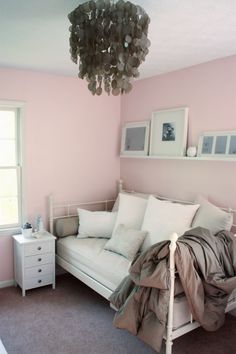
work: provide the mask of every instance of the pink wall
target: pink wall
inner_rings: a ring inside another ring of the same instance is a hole
[[[160,109],[182,106],[189,106],[189,145],[197,145],[199,136],[201,132],[213,130],[236,130],[236,56],[199,65],[186,69],[135,82],[133,91],[127,96],[122,96],[121,111],[122,122],[150,120],[152,111]],[[192,200],[200,193],[208,197],[220,205],[226,205],[236,208],[236,184],[235,180],[236,170],[236,162],[187,161],[177,160],[163,160],[121,159],[121,176],[124,180],[126,187],[136,190],[153,192],[172,197]]]
[[[118,154],[120,122],[120,98],[110,97],[104,95],[100,97],[93,97],[88,90],[85,82],[76,78],[49,75],[32,72],[7,70],[3,69],[0,73],[0,100],[22,100],[26,102],[26,111],[24,122],[25,174],[26,178],[24,199],[27,203],[27,219],[33,222],[37,214],[41,214],[47,221],[47,196],[53,192],[57,201],[86,201],[114,197],[116,190],[116,182],[119,177],[120,165]],[[12,270],[13,266],[11,237],[0,234],[0,281],[12,279],[13,275]]]
[[[100,97],[92,97],[86,87],[86,83],[76,78],[63,77],[30,72],[8,70],[2,69],[0,73],[0,100],[26,100],[26,113],[24,121],[25,166],[26,178],[25,199],[27,203],[28,219],[32,221],[39,212],[47,219],[47,196],[53,192],[57,201],[72,200],[86,201],[99,198],[108,198],[115,195],[116,182],[120,174],[128,188],[144,191],[154,192],[178,198],[193,198],[200,192],[220,204],[228,204],[236,209],[236,188],[235,184],[236,164],[228,162],[211,162],[167,160],[147,160],[121,159],[121,170],[118,156],[120,129],[120,99],[104,95]],[[197,144],[199,135],[202,131],[213,130],[236,130],[236,56],[212,62],[144,80],[137,81],[132,92],[122,97],[121,104],[121,121],[138,121],[150,119],[152,111],[160,109],[185,105],[189,107],[189,145]],[[0,281],[12,279],[13,275],[12,242],[10,236],[0,234]]]

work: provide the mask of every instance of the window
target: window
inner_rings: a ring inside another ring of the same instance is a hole
[[[22,111],[23,107],[22,104],[10,103],[5,104],[0,102],[0,230],[3,229],[17,227],[21,225],[22,207],[22,200],[21,196],[22,188],[22,152],[20,128]]]

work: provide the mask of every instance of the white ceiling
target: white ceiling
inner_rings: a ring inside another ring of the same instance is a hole
[[[149,30],[149,37],[151,41],[150,53],[140,68],[141,78],[149,77],[158,74],[172,71],[220,58],[236,54],[236,0],[133,0],[132,2],[141,5],[149,15],[151,19]],[[0,67],[6,67],[35,70],[44,72],[76,76],[78,67],[70,60],[69,50],[69,22],[66,15],[84,1],[72,0],[0,0]]]

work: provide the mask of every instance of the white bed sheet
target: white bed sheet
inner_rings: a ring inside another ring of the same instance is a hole
[[[119,284],[128,273],[131,262],[124,257],[115,253],[103,249],[104,245],[109,240],[101,238],[91,238],[79,239],[75,236],[67,236],[69,237],[60,238],[57,242],[57,255],[99,282],[109,289],[114,291]]]

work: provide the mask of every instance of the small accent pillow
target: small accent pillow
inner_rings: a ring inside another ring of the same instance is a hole
[[[78,208],[79,221],[78,238],[94,237],[107,238],[111,237],[116,220],[117,212],[95,211],[90,211],[83,209]]]
[[[114,234],[118,225],[122,224],[127,227],[133,229],[140,230],[145,212],[147,203],[147,200],[145,199],[128,194],[124,194],[120,193],[119,196],[119,207],[117,215],[117,217],[113,233]]]
[[[188,205],[165,201],[161,201],[157,199],[150,195],[148,202],[142,226],[142,230],[148,231],[148,234],[143,244],[142,249],[145,250],[154,244],[165,240],[169,240],[170,235],[175,232],[180,236],[186,231],[191,228],[191,224],[199,205]]]
[[[211,203],[203,197],[202,196],[198,196],[197,201],[200,205],[200,207],[193,221],[192,226],[193,227],[199,227],[197,226],[203,227],[210,230],[213,234],[215,234],[220,231],[225,230],[230,231],[233,223],[233,216],[231,213],[224,211]]]
[[[129,260],[132,261],[140,248],[146,236],[147,232],[128,228],[121,224],[117,227],[115,234],[113,234],[110,240],[105,244],[104,249],[112,252],[117,253],[123,256]]]

